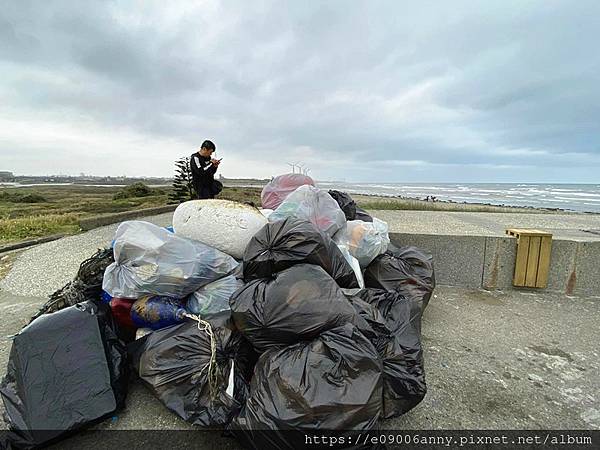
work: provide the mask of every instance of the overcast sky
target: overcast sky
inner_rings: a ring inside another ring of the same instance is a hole
[[[173,160],[196,150],[204,139],[212,139],[223,162],[219,171],[228,177],[267,177],[289,171],[286,162],[304,161],[316,179],[376,182],[600,182],[600,1],[438,1],[434,2],[366,1],[168,1],[39,1],[7,0],[0,9],[0,169],[22,174],[173,175]]]

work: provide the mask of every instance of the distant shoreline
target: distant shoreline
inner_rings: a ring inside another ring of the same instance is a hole
[[[426,201],[422,198],[410,196],[387,194],[378,194],[363,192],[347,192],[354,198],[361,198],[369,203],[374,201],[383,203],[383,207],[387,207],[384,202],[397,201],[403,203],[407,202],[416,204],[407,209],[428,209],[453,211],[458,210],[473,210],[473,207],[481,207],[483,212],[528,212],[535,213],[539,212],[573,214],[599,214],[598,212],[588,211],[579,211],[560,207],[520,206],[487,202],[469,201],[457,201],[449,199],[437,199],[433,201]],[[69,182],[46,182],[36,183],[0,182],[0,188],[26,188],[47,187],[62,188],[60,187],[120,188],[127,186],[133,182],[126,183],[92,182],[80,180]],[[222,179],[225,186],[235,188],[262,189],[269,180],[247,179],[226,179]],[[172,186],[163,180],[145,179],[141,181],[153,188],[162,188]],[[388,209],[403,209],[392,207]],[[443,208],[445,204],[449,208]],[[356,183],[356,187],[361,185]],[[329,184],[332,182],[323,182]]]

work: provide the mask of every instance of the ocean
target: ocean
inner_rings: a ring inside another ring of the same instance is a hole
[[[456,202],[477,203],[512,206],[544,208],[557,208],[570,211],[600,213],[600,184],[535,184],[523,183],[519,184],[499,183],[402,183],[356,183],[334,182],[317,182],[320,188],[341,190],[350,193],[359,193],[386,196],[399,196],[423,199],[433,196],[438,200],[448,200]]]

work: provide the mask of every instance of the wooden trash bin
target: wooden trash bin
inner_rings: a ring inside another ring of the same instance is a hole
[[[505,231],[509,236],[513,236],[517,238],[517,250],[513,283],[514,286],[525,287],[546,288],[547,284],[550,262],[552,243],[552,233],[531,229],[524,229],[510,228]]]

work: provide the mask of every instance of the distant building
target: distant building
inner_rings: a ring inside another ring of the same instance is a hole
[[[0,181],[10,181],[14,179],[14,175],[12,172],[8,171],[0,171]]]

